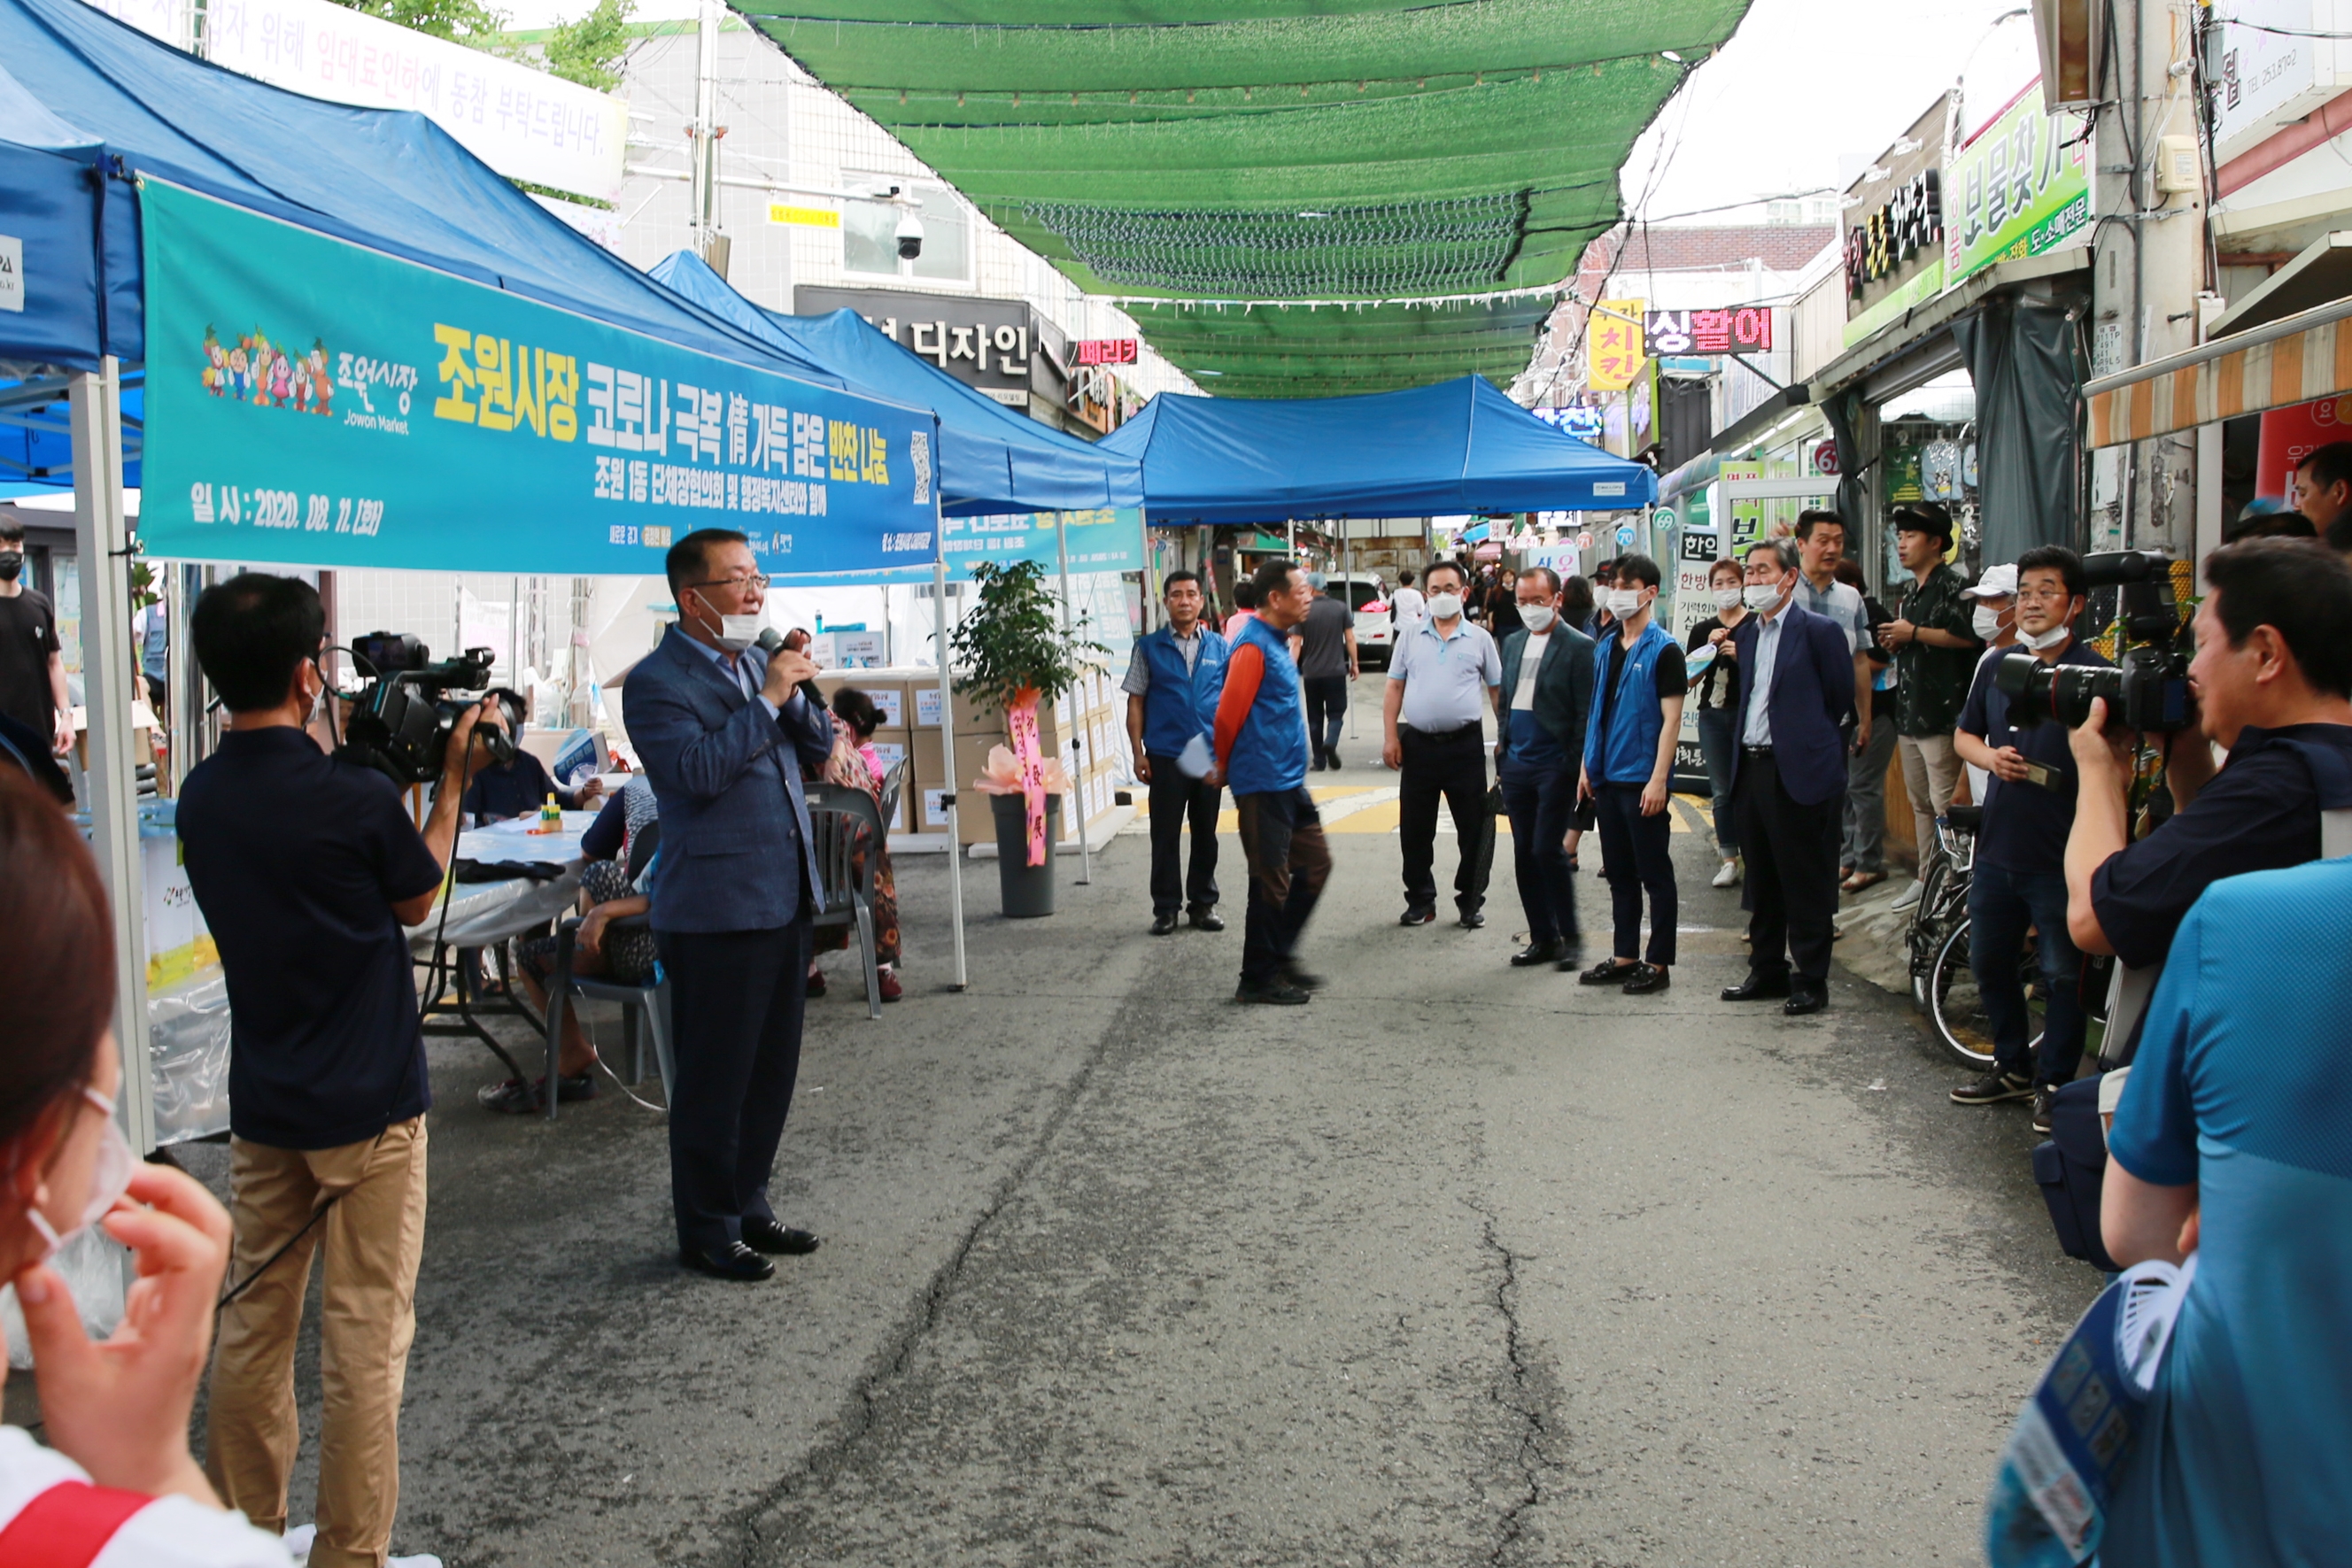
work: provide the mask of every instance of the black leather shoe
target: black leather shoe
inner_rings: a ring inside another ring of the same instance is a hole
[[[741,1236],[744,1243],[759,1252],[772,1255],[805,1255],[818,1249],[819,1239],[809,1230],[786,1227],[772,1219],[746,1216],[741,1222]]]
[[[1580,974],[1580,983],[1589,985],[1621,985],[1633,976],[1639,964],[1619,964],[1612,956]]]
[[[1195,929],[1212,933],[1223,932],[1226,927],[1226,923],[1215,911],[1213,906],[1202,906],[1192,909],[1189,918],[1190,925]]]
[[[1509,962],[1512,967],[1530,967],[1557,962],[1560,956],[1560,945],[1557,940],[1548,941],[1535,941],[1510,956]]]
[[[1171,934],[1179,927],[1179,917],[1173,911],[1156,915],[1150,928],[1150,935],[1157,936]]]
[[[1406,926],[1414,926],[1433,924],[1436,917],[1433,906],[1410,905],[1400,918],[1399,925]]]
[[[1782,1009],[1785,1015],[1794,1017],[1817,1013],[1825,1009],[1828,1000],[1826,987],[1819,982],[1799,981],[1794,984]]]
[[[1486,918],[1482,909],[1470,909],[1460,912],[1459,924],[1462,928],[1475,930],[1483,927],[1486,922]]]
[[[683,1266],[718,1279],[739,1282],[754,1282],[770,1279],[774,1273],[774,1264],[741,1242],[736,1242],[719,1251],[695,1248],[680,1248],[679,1260]]]
[[[1786,998],[1791,994],[1790,981],[1786,974],[1763,976],[1752,971],[1737,986],[1726,988],[1719,993],[1722,1000],[1736,1002]]]
[[[1622,990],[1629,995],[1653,994],[1669,988],[1671,973],[1667,967],[1645,963],[1637,964],[1631,971]]]
[[[1311,999],[1311,992],[1284,981],[1277,980],[1267,985],[1253,985],[1245,982],[1237,988],[1234,1000],[1240,1004],[1286,1006],[1307,1005]]]

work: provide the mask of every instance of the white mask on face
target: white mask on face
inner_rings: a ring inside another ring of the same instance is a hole
[[[1549,632],[1556,617],[1556,612],[1551,606],[1540,604],[1519,605],[1519,613],[1523,625],[1532,634],[1541,635]]]
[[[53,1255],[67,1242],[104,1218],[122,1197],[137,1168],[138,1159],[115,1117],[113,1101],[87,1085],[81,1092],[86,1101],[100,1111],[105,1120],[92,1169],[91,1192],[83,1212],[73,1226],[60,1233],[37,1206],[26,1208],[26,1219],[47,1248],[43,1260]]]
[[[1972,612],[1972,628],[1978,637],[1989,641],[1998,636],[2000,630],[2001,612],[1980,604]]]
[[[2043,651],[2062,645],[2072,635],[2069,628],[2063,623],[2043,632],[2028,634],[2021,632],[2019,640],[2022,645],[2036,652]]]
[[[1716,589],[1712,595],[1715,605],[1720,611],[1727,611],[1742,603],[1743,594],[1741,590],[1734,588]]]
[[[1771,611],[1782,598],[1782,587],[1778,584],[1749,584],[1743,590],[1742,600],[1748,609],[1760,612]]]
[[[721,614],[718,616],[720,624],[714,638],[719,647],[729,653],[739,653],[753,645],[764,622],[763,613],[754,612],[747,614]],[[702,601],[706,612],[711,608],[706,599]],[[708,615],[698,618],[708,627]]]
[[[1612,615],[1620,619],[1627,618],[1640,612],[1643,607],[1641,590],[1612,589],[1606,597],[1605,605]]]
[[[1457,591],[1445,591],[1430,594],[1426,601],[1426,607],[1433,619],[1439,621],[1452,620],[1460,617],[1464,604],[1463,596]]]

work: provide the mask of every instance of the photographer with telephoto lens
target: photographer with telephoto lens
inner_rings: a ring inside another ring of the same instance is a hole
[[[383,1564],[399,1495],[397,1427],[425,1213],[427,1075],[406,926],[424,923],[435,905],[451,854],[478,705],[454,707],[372,688],[386,718],[370,762],[324,753],[304,728],[329,685],[318,662],[326,622],[316,590],[300,580],[247,572],[203,593],[191,618],[195,657],[229,715],[220,747],[184,780],[176,819],[190,883],[221,955],[233,1016],[230,1076],[233,1252],[209,1402],[207,1471],[223,1500],[268,1531],[285,1530],[289,1474],[299,1444],[293,1366],[313,1252],[325,1248],[321,1356],[324,1387],[313,1568]],[[387,771],[414,769],[430,755],[442,777],[423,833],[414,825]]]

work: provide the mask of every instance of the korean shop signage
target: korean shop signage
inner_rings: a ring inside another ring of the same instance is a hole
[[[1063,397],[1062,337],[1055,331],[1048,343],[1040,340],[1045,329],[1024,301],[904,290],[803,287],[795,289],[795,311],[803,316],[852,308],[894,341],[990,397],[1025,412],[1032,390],[1059,403]]]
[[[1945,196],[1941,169],[1950,104],[1949,93],[1942,95],[1849,186],[1843,196],[1842,249],[1849,321],[1865,314],[1942,260]]]
[[[350,567],[600,574],[652,574],[674,538],[713,525],[744,531],[767,571],[815,574],[928,563],[938,557],[934,416],[697,353],[243,211],[149,179],[142,189],[149,350],[142,543],[156,557]]]
[[[1654,359],[1670,356],[1717,356],[1770,351],[1773,346],[1772,308],[1754,306],[1678,311],[1654,310],[1643,313],[1644,350]]]
[[[1587,327],[1587,387],[1594,391],[1623,391],[1630,387],[1644,368],[1643,325],[1643,299],[1603,299],[1592,309]]]
[[[1996,262],[2038,255],[2058,247],[2089,228],[2091,220],[2086,154],[2078,115],[2045,113],[2038,79],[1974,139],[1947,161],[1945,286],[1948,287]]]

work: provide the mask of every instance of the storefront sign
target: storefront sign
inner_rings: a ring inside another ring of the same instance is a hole
[[[1024,301],[915,291],[803,286],[795,289],[795,311],[803,316],[853,308],[890,339],[994,400],[1025,411],[1033,390],[1059,405],[1065,399],[1065,378],[1058,364],[1064,346],[1059,332],[1039,319]]]
[[[656,572],[675,538],[714,525],[746,532],[765,571],[811,575],[931,562],[939,551],[933,414],[799,382],[677,347],[201,197],[150,177],[142,190],[149,350],[142,543],[152,556],[341,567],[635,575]]]
[[[1827,476],[1836,476],[1840,471],[1837,445],[1835,440],[1823,440],[1815,446],[1812,453],[1813,465],[1817,474]]]
[[[1989,265],[2051,251],[2090,227],[2086,139],[2080,139],[2080,116],[2045,113],[2038,79],[1978,136],[1947,162],[1945,189],[1947,204],[1945,286],[1949,287]]]
[[[1138,362],[1139,348],[1136,339],[1078,340],[1075,345],[1077,363],[1087,366],[1129,364]]]
[[[2225,16],[2215,14],[2210,26],[2219,33],[2219,69],[2206,83],[2212,97],[2215,162],[2225,163],[2345,91],[2352,60],[2344,59],[2334,34],[2341,26],[2335,5],[2310,0],[2232,0]]]
[[[834,229],[841,227],[841,213],[835,209],[812,207],[782,203],[770,203],[767,208],[767,222],[772,226],[803,226]]]
[[[1595,391],[1622,391],[1630,386],[1643,369],[1643,313],[1644,301],[1638,299],[1601,300],[1589,317],[1587,331],[1587,386]]]
[[[1643,319],[1644,350],[1653,359],[1664,356],[1717,356],[1769,351],[1773,345],[1773,312],[1770,307],[1739,307],[1711,309],[1646,312]]]
[[[1941,165],[1948,135],[1951,95],[1945,93],[1848,188],[1843,197],[1842,247],[1849,322],[1871,314],[1891,296],[1906,291],[1924,271],[1941,264],[1945,193]]]

